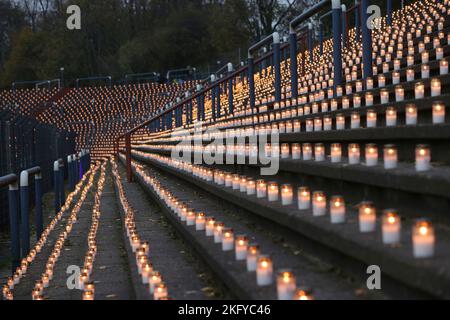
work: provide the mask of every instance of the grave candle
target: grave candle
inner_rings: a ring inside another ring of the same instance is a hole
[[[380,91],[380,98],[381,104],[385,104],[389,102],[389,91],[385,89],[384,89]]]
[[[441,102],[434,102],[432,108],[433,125],[434,124],[441,124],[445,123],[445,105]]]
[[[282,205],[284,206],[288,206],[293,204],[293,189],[291,185],[289,184],[284,184],[282,187],[281,191],[282,201]]]
[[[346,207],[344,199],[342,196],[333,196],[331,199],[330,203],[330,207],[331,223],[334,224],[340,224],[345,222],[346,211]]]
[[[416,259],[423,259],[430,258],[434,256],[435,246],[435,235],[434,228],[431,223],[427,220],[423,219],[424,220],[418,220],[413,227],[413,234],[412,238],[413,244],[413,254]]]
[[[413,66],[415,61],[413,60],[415,60],[413,55],[408,55],[407,58],[407,65],[408,67]]]
[[[320,191],[316,191],[313,195],[313,216],[317,217],[326,215],[326,196],[324,192]]]
[[[395,145],[386,145],[384,149],[384,168],[387,170],[394,169],[397,167],[398,161],[398,154],[397,149]]]
[[[417,125],[417,108],[415,105],[411,104],[409,104],[406,108],[406,125]]]
[[[437,60],[442,60],[444,56],[444,51],[442,47],[438,47],[437,49],[436,47],[436,56]]]
[[[267,286],[272,284],[273,280],[273,266],[272,259],[268,256],[264,255],[260,255],[258,259],[257,272],[257,282],[258,286]]]
[[[208,237],[210,237],[214,236],[214,232],[215,218],[211,217],[208,217],[206,220],[206,236]]]
[[[431,81],[431,93],[432,97],[435,97],[441,95],[441,81],[437,78],[433,78]]]
[[[319,143],[318,143],[316,144],[315,145],[315,160],[316,162],[320,162],[325,161],[325,148],[323,144]]]
[[[341,114],[337,114],[339,115],[336,115],[336,130],[345,130],[345,116]]]
[[[324,130],[327,131],[333,130],[332,129],[332,120],[331,116],[324,116]]]
[[[360,116],[358,112],[353,112],[351,116],[351,129],[359,129],[360,127]]]
[[[240,180],[241,180],[239,175],[238,174],[234,174],[233,176],[233,180],[232,185],[233,190],[239,190],[240,188]]]
[[[342,109],[348,109],[350,105],[350,101],[348,97],[343,97],[342,100]]]
[[[418,99],[423,99],[425,94],[425,85],[421,82],[419,82],[415,84],[415,98]]]
[[[366,89],[368,90],[372,90],[374,85],[373,79],[371,78],[367,78],[366,83]]]
[[[308,161],[312,160],[312,148],[311,144],[308,143],[304,143],[303,146],[303,160]]]
[[[360,163],[360,148],[358,144],[350,144],[348,148],[348,152],[349,162],[350,165],[355,165]]]
[[[426,79],[430,77],[430,69],[428,65],[427,64],[423,64],[421,68],[422,78],[422,79]]]
[[[242,193],[246,193],[247,191],[247,178],[245,177],[241,177],[240,182],[240,192]]]
[[[290,148],[289,144],[285,143],[284,142],[281,146],[281,157],[282,159],[286,159],[290,157]]]
[[[422,59],[422,63],[428,63],[429,61],[429,55],[428,51],[423,51],[425,52],[422,52],[421,57]]]
[[[198,214],[197,212],[195,224],[196,224],[196,231],[204,231],[206,226],[206,222],[205,213],[201,212],[199,212]]]
[[[386,79],[384,75],[382,74],[378,76],[378,87],[381,88],[385,87],[386,83]]]
[[[301,289],[297,290],[294,296],[293,300],[308,301],[314,300],[313,293],[312,295],[312,290],[306,289]]]
[[[294,296],[296,289],[296,280],[294,275],[292,271],[288,270],[282,270],[278,273],[277,280],[277,290],[278,300],[292,300]]]
[[[404,88],[401,86],[397,86],[395,90],[396,100],[398,102],[404,101]]]
[[[444,75],[448,74],[448,61],[443,59],[443,60],[440,61],[440,75]]]
[[[242,261],[246,260],[247,257],[248,247],[249,242],[247,237],[242,235],[238,236],[237,235],[235,242],[235,256],[237,261]]]
[[[222,233],[225,226],[226,225],[222,222],[215,222],[214,227],[214,243],[218,244],[221,243],[222,243]]]
[[[359,207],[359,224],[360,232],[363,233],[367,233],[374,232],[376,227],[376,210],[374,206],[371,202],[363,202]]]
[[[273,202],[278,201],[279,196],[279,192],[278,183],[274,182],[270,182],[268,186],[268,200],[269,202]]]
[[[142,269],[142,274],[141,272],[143,284],[147,284],[149,283],[149,279],[152,274],[153,270],[151,264],[147,263],[145,263],[144,267]]]
[[[342,148],[340,143],[333,143],[331,146],[331,162],[334,163],[340,163],[342,160]]]
[[[367,144],[366,147],[366,151],[365,155],[366,161],[366,166],[370,167],[377,166],[378,164],[378,149],[376,145],[374,144]]]
[[[305,187],[300,187],[298,190],[298,204],[299,210],[306,210],[310,209],[311,198],[311,194],[309,188]]]
[[[247,183],[247,195],[252,196],[250,195],[255,195],[256,193],[256,184],[254,180],[248,180]]]
[[[392,73],[392,80],[394,85],[396,85],[400,83],[400,72],[396,71]]]
[[[267,193],[267,186],[264,180],[258,180],[257,183],[257,198],[261,199],[266,197]]]
[[[301,159],[301,149],[300,144],[296,143],[295,142],[292,146],[292,157],[294,160],[298,160]]]
[[[407,77],[407,81],[410,82],[415,80],[415,73],[414,69],[410,68],[412,69],[407,69],[406,73]]]
[[[400,243],[401,224],[401,220],[396,210],[389,209],[384,211],[382,222],[382,237],[383,243],[388,245]]]
[[[396,126],[397,124],[397,112],[395,108],[393,107],[388,107],[386,110],[386,126],[389,127]]]
[[[222,239],[222,251],[232,251],[234,248],[234,233],[233,229],[225,229],[223,230]]]
[[[251,244],[248,248],[246,261],[247,269],[248,272],[253,272],[257,270],[258,259],[260,254],[260,250],[258,245],[254,244]]]
[[[373,93],[369,92],[367,92],[365,96],[365,100],[366,106],[372,106],[374,102],[374,98]]]
[[[168,298],[168,290],[167,286],[163,283],[162,282],[158,284],[157,284],[154,289],[154,300],[164,300]]]
[[[93,301],[94,299],[94,295],[92,291],[84,291],[82,295],[82,300],[85,301]]]
[[[431,169],[431,152],[429,146],[425,145],[418,145],[416,148],[416,160],[415,165],[416,171],[421,172],[427,171]]]

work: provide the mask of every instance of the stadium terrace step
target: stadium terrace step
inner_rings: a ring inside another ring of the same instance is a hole
[[[241,192],[209,182],[156,160],[135,156],[135,159],[169,173],[190,183],[212,194],[255,214],[292,230],[323,245],[370,265],[379,265],[384,273],[408,286],[422,290],[433,296],[448,299],[450,292],[448,291],[450,280],[449,268],[450,258],[446,253],[450,244],[450,240],[446,231],[447,227],[443,225],[435,225],[439,240],[436,245],[436,254],[434,258],[422,260],[414,258],[412,254],[411,231],[415,221],[411,219],[402,219],[402,233],[400,245],[388,246],[382,244],[379,222],[375,232],[365,233],[358,232],[358,214],[351,206],[347,207],[348,220],[343,224],[331,224],[328,217],[314,217],[310,210],[300,211],[292,205],[283,207],[279,202],[270,202],[265,199],[259,199]]]

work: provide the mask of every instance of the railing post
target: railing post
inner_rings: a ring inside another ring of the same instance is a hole
[[[355,0],[355,11],[354,9],[355,15],[355,41],[358,42],[360,41],[360,5],[358,0]]]
[[[54,199],[55,215],[57,215],[61,209],[61,201],[60,188],[59,183],[60,185],[60,165],[59,161],[55,161],[53,169],[54,173]]]
[[[131,163],[132,165],[131,158],[131,136],[128,132],[125,136],[126,154],[126,159],[127,175],[127,179],[130,184],[133,180],[132,174],[132,170]]]
[[[72,155],[70,155],[67,157],[68,169],[68,179],[69,187],[70,191],[73,191],[73,168],[72,159]]]
[[[215,88],[216,92],[216,118],[220,118],[221,114],[221,89],[220,84],[217,84]]]
[[[393,5],[392,0],[387,0],[387,24],[390,26],[392,26],[392,17]]]
[[[289,37],[290,45],[290,62],[291,84],[291,97],[295,99],[296,98],[298,97],[298,77],[297,70],[298,72],[297,53],[297,36],[296,32],[292,27],[290,30],[290,39]]]
[[[313,27],[312,23],[308,23],[308,45],[310,60],[310,62],[313,62]]]
[[[333,36],[333,53],[334,75],[334,87],[342,84],[342,47],[341,43],[342,39],[342,35],[341,24],[342,26],[341,17],[341,13],[342,9],[340,0],[332,0],[332,8],[333,14],[332,12]]]
[[[43,231],[43,224],[42,203],[42,175],[43,174],[39,173],[35,175],[35,216],[36,236],[36,240],[39,241]]]
[[[211,105],[212,119],[215,120],[216,118],[216,92],[215,88],[214,83],[216,80],[216,79],[215,75],[211,75],[210,80],[211,78],[211,84],[213,85],[211,89]]]
[[[342,11],[342,44],[344,48],[347,47],[347,8],[345,4],[343,4],[341,5]]]
[[[21,173],[20,180],[20,195],[21,217],[21,245],[22,249],[21,254],[21,258],[26,257],[30,249],[30,240],[29,217],[29,175],[26,170]]]
[[[373,76],[373,71],[372,66],[373,62],[372,51],[372,32],[368,25],[368,19],[369,17],[367,11],[368,7],[370,4],[370,0],[361,0],[362,24],[362,31],[363,55],[364,73],[363,77],[366,79]]]
[[[11,242],[12,269],[13,272],[15,272],[16,268],[20,266],[21,253],[20,250],[20,230],[19,213],[17,204],[18,198],[18,185],[17,181],[9,185],[9,192],[8,196],[9,200],[9,218],[10,222]]]
[[[229,114],[233,114],[234,110],[233,102],[233,78],[229,77],[231,78],[228,81],[228,94],[229,110]],[[232,73],[234,69],[232,63],[229,63],[228,66],[228,74],[230,74]]]
[[[250,107],[252,111],[253,112],[255,108],[255,92],[254,73],[254,61],[253,57],[250,53],[248,59],[248,78]]]
[[[323,25],[322,21],[320,21],[319,26],[319,36],[320,50],[320,54],[322,57],[323,53],[323,43],[324,37],[323,32],[324,34]]]
[[[279,103],[281,100],[281,57],[280,46],[281,48],[279,35],[276,31],[273,35],[273,49],[275,76],[275,102]]]
[[[64,173],[64,163],[62,160],[59,166],[59,184],[58,182],[59,190],[59,200],[61,208],[64,205],[65,201],[65,192]]]

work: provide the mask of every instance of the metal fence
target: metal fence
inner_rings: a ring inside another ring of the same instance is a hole
[[[34,119],[18,115],[8,110],[0,111],[0,176],[12,173],[19,174],[22,170],[37,166],[41,167],[42,171],[42,187],[44,193],[51,191],[53,183],[53,165],[54,161],[60,158],[67,159],[67,155],[75,153],[75,134],[67,131],[60,130],[56,127],[38,122]],[[0,228],[5,228],[8,224],[8,206],[7,189],[0,191]],[[31,194],[30,199],[34,199]]]

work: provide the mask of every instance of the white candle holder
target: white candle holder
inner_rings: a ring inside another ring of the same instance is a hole
[[[311,194],[309,188],[305,187],[300,187],[298,190],[298,206],[299,210],[309,210],[311,205]]]
[[[268,201],[270,202],[274,202],[278,201],[279,197],[279,190],[278,183],[276,182],[270,182],[268,185]]]
[[[418,115],[417,108],[414,104],[411,104],[407,105],[405,110],[406,118],[406,125],[412,126],[417,124]]]
[[[226,252],[229,251],[233,251],[234,249],[234,241],[235,243],[234,237],[234,233],[233,229],[224,229],[222,233],[222,251]]]
[[[277,278],[277,292],[278,300],[292,300],[295,294],[296,288],[296,279],[292,271],[288,270],[282,270],[278,273]]]
[[[289,184],[284,184],[281,189],[282,205],[284,206],[288,206],[293,204],[293,189],[291,185]]]
[[[260,254],[260,250],[259,246],[255,244],[251,244],[248,248],[246,260],[247,271],[250,272],[255,272],[257,269],[258,263],[258,259]]]
[[[432,108],[432,112],[433,124],[444,124],[445,122],[445,114],[446,110],[445,109],[445,105],[441,102],[434,102]]]
[[[374,232],[376,228],[376,210],[372,203],[370,202],[365,202],[359,205],[359,224],[360,232],[363,233],[367,233]]]
[[[418,145],[416,148],[416,156],[415,167],[417,172],[423,172],[431,170],[431,154],[430,147],[426,145]]]
[[[337,114],[339,115],[336,115],[336,130],[345,130],[345,116],[341,114]]]
[[[351,116],[351,129],[359,129],[360,127],[360,116],[359,112],[353,112]]]
[[[393,107],[388,107],[386,110],[386,126],[389,127],[393,127],[397,125],[397,112],[395,108]]]
[[[247,259],[247,254],[249,242],[248,238],[246,236],[240,235],[241,236],[237,236],[235,242],[235,257],[237,261],[243,261]]]
[[[257,285],[260,286],[268,286],[272,284],[273,282],[273,266],[272,259],[268,256],[264,255],[260,255],[258,259],[257,272]]]
[[[398,162],[398,154],[397,149],[395,145],[386,145],[384,149],[384,169],[389,170],[397,168]]]
[[[321,143],[317,143],[314,148],[315,152],[315,161],[317,162],[321,162],[325,161],[325,148],[323,144]]]
[[[419,82],[415,84],[415,99],[423,99],[425,95],[425,85],[421,82]]]
[[[326,196],[324,192],[320,191],[316,191],[313,195],[313,202],[312,200],[313,206],[313,215],[314,217],[318,217],[326,215],[327,204],[326,201]]]
[[[382,239],[384,244],[389,245],[397,244],[400,242],[401,232],[401,220],[396,210],[385,210],[383,215],[382,222]]]
[[[330,209],[331,223],[334,224],[340,224],[345,223],[346,219],[346,207],[344,199],[342,196],[334,196],[331,198],[330,205]]]
[[[416,259],[425,259],[434,257],[435,247],[435,233],[433,225],[429,221],[424,219],[425,220],[418,220],[413,227],[413,234],[412,238],[413,246],[413,254]]]
[[[437,78],[433,78],[431,81],[431,93],[432,97],[436,97],[441,95],[441,81]]]
[[[331,162],[334,163],[340,163],[342,160],[342,147],[340,143],[333,143],[331,146]]]
[[[360,163],[360,148],[358,144],[350,144],[348,148],[348,152],[349,164],[352,165],[356,165]]]

